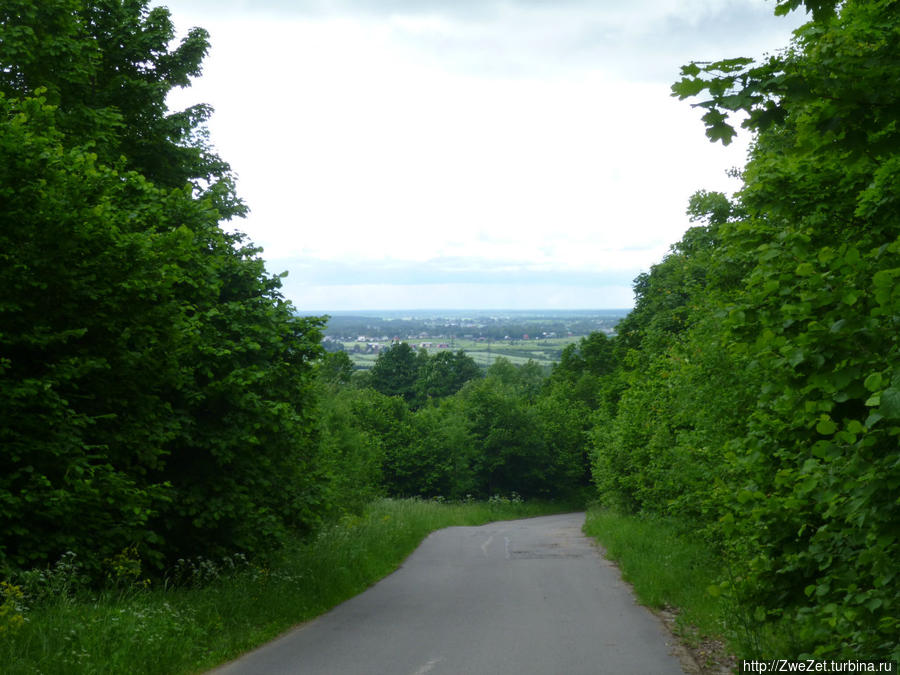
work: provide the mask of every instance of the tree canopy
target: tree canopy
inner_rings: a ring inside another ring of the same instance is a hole
[[[623,391],[615,407],[600,416],[594,434],[594,476],[605,499],[630,509],[674,515],[702,525],[723,546],[737,572],[718,590],[734,594],[751,615],[744,629],[755,635],[777,635],[787,651],[819,656],[898,655],[898,598],[890,561],[897,559],[900,410],[900,379],[897,324],[900,313],[900,225],[897,214],[900,33],[896,1],[806,3],[814,18],[796,31],[791,46],[759,63],[743,58],[686,65],[673,92],[681,98],[700,96],[709,138],[728,143],[735,133],[729,115],[740,112],[754,138],[741,189],[732,200],[699,192],[691,202],[691,213],[707,223],[689,231],[664,261],[636,280],[636,310],[620,325]],[[798,7],[800,1],[780,2],[779,13]]]
[[[173,556],[236,550],[260,551],[272,548],[288,533],[314,524],[316,496],[310,363],[319,353],[319,320],[298,319],[279,293],[280,280],[266,274],[257,250],[242,235],[224,232],[218,221],[242,214],[227,167],[206,145],[203,125],[208,108],[168,113],[164,100],[171,87],[187,85],[207,48],[206,33],[195,29],[175,51],[167,49],[174,32],[167,10],[137,0],[14,2],[0,10],[0,341],[0,569],[45,563],[73,550],[94,566],[126,548],[137,545],[142,559],[159,569]]]

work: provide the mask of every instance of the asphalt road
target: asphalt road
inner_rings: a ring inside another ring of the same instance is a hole
[[[213,672],[222,675],[550,675],[607,674],[664,675],[684,673],[669,646],[671,639],[657,618],[635,602],[615,567],[606,561],[581,531],[585,514],[568,514],[523,520],[499,522],[479,527],[455,527],[432,533],[395,573],[319,618],[301,626],[257,650]]]

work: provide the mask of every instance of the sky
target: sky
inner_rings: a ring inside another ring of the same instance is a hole
[[[394,309],[571,309],[632,307],[634,278],[660,260],[691,224],[684,212],[691,194],[700,189],[734,192],[740,185],[727,171],[744,164],[748,140],[744,135],[727,147],[707,141],[698,110],[670,95],[682,64],[739,56],[759,57],[785,47],[805,16],[774,17],[772,0],[196,0],[153,0],[168,7],[180,35],[195,25],[209,30],[212,44],[201,75],[189,89],[174,91],[168,105],[175,110],[203,101],[216,110],[209,124],[210,141],[237,174],[239,193],[251,210],[236,226],[261,248],[269,273],[288,272],[282,291],[301,312]]]

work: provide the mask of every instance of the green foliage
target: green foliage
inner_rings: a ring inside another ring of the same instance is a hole
[[[610,385],[618,364],[614,347],[614,342],[603,333],[596,332],[563,349],[559,363],[554,366],[547,383],[549,387],[571,401],[591,409],[597,408],[604,393],[611,396],[612,390]]]
[[[716,581],[724,562],[707,542],[679,526],[680,521],[652,516],[641,517],[625,515],[609,509],[590,508],[587,513],[583,530],[586,534],[596,538],[609,558],[615,561],[622,571],[624,579],[633,585],[636,595],[643,604],[657,609],[670,610],[677,608],[677,629],[681,637],[689,641],[698,637],[720,637],[723,621],[731,610],[725,598],[711,595],[707,589]]]
[[[490,495],[515,491],[526,496],[546,495],[554,493],[551,452],[544,439],[537,410],[512,386],[490,375],[485,380],[475,381],[466,386],[461,393],[464,402],[469,432],[478,451],[474,455],[472,463],[478,486],[478,494]]]
[[[723,583],[748,616],[743,649],[755,655],[791,652],[819,657],[896,658],[900,650],[895,577],[900,476],[898,341],[900,246],[897,82],[900,40],[896,1],[841,3],[806,3],[814,19],[798,31],[790,48],[758,65],[745,58],[684,67],[685,78],[673,88],[683,98],[704,93],[710,137],[728,142],[727,112],[746,112],[745,126],[757,132],[740,191],[733,201],[702,192],[691,200],[691,214],[707,224],[689,231],[666,259],[636,281],[636,309],[621,325],[617,348],[624,365],[620,400],[595,412],[593,475],[605,500],[635,511],[675,515],[716,537],[735,573]],[[777,631],[789,639],[775,647],[758,639]],[[801,3],[784,2],[784,11]]]
[[[461,499],[470,494],[477,494],[478,488],[472,464],[476,451],[466,418],[466,411],[459,398],[448,398],[437,405],[421,408],[412,418],[412,436],[410,444],[402,456],[397,458],[393,468],[395,478],[394,488],[398,494]]]
[[[209,155],[202,141],[201,115],[184,118],[179,132],[163,106],[165,93],[197,71],[206,39],[196,31],[175,53],[165,49],[173,31],[166,10],[147,11],[145,2],[16,2],[3,4],[0,29],[0,327],[0,569],[48,564],[68,551],[76,552],[93,578],[103,578],[103,563],[133,546],[150,569],[161,569],[167,558],[183,554],[270,550],[291,533],[314,525],[320,507],[309,364],[319,354],[319,319],[298,319],[279,294],[280,280],[266,275],[258,250],[219,228],[219,220],[242,212],[230,193],[228,168]]]
[[[708,219],[708,224],[689,229],[681,241],[671,247],[671,251],[662,262],[652,266],[651,272],[640,274],[634,282],[635,308],[617,327],[618,338],[616,345],[619,359],[643,359],[646,355],[664,352],[669,345],[674,344],[702,313],[698,311],[705,297],[711,272],[718,270],[713,253],[718,244],[721,212],[704,213],[701,209],[708,205],[699,192],[692,199],[692,206],[699,210],[688,210],[694,219]],[[717,203],[713,209],[722,207]]]
[[[329,502],[336,509],[357,512],[383,491],[394,496],[414,496],[459,498],[475,489],[467,459],[472,447],[458,399],[450,397],[412,412],[401,397],[384,395],[368,387],[333,386],[323,391],[321,424],[323,457],[330,480]]]
[[[354,366],[349,356],[342,351],[323,353],[321,361],[318,364],[317,371],[319,379],[327,383],[334,384],[348,384],[351,382],[354,370]]]
[[[168,112],[165,96],[174,88],[187,86],[201,71],[201,62],[209,48],[207,32],[194,27],[174,50],[168,49],[176,34],[166,7],[147,8],[146,0],[91,2],[83,0],[7,0],[0,9],[0,90],[11,98],[23,98],[43,87],[48,103],[58,108],[57,126],[72,143],[89,146],[102,164],[115,165],[124,157],[125,168],[136,171],[158,185],[179,189],[190,182],[196,190],[213,198],[223,218],[241,214],[244,209],[235,195],[229,168],[209,147],[205,124],[213,110],[201,104],[180,112]]]
[[[326,391],[323,404],[328,411],[351,395],[355,401],[352,415],[342,415],[326,425],[324,443],[350,435],[343,457],[332,464],[330,472],[340,483],[343,463],[348,461],[348,475],[353,475],[354,457],[370,456],[366,447],[376,447],[381,460],[380,484],[389,495],[435,497],[450,499],[512,493],[580,499],[588,481],[586,430],[590,414],[586,406],[566,395],[564,386],[546,390],[544,369],[532,362],[519,367],[500,357],[483,378],[472,360],[463,353],[440,352],[434,356],[396,346],[379,356],[379,370],[374,372],[375,381],[388,391],[401,391],[401,387],[387,386],[400,380],[390,367],[396,358],[401,365],[401,374],[417,364],[419,373],[414,390],[409,389],[411,377],[403,378],[406,396],[383,394],[354,377],[355,394],[338,387]]]
[[[487,377],[509,387],[523,397],[527,402],[532,403],[541,391],[546,374],[543,368],[534,361],[530,360],[519,366],[513,364],[510,360],[499,356],[487,370]]]
[[[891,563],[898,555],[896,488],[900,485],[898,427],[894,406],[900,356],[897,335],[900,300],[893,279],[900,264],[900,227],[896,207],[898,133],[896,108],[885,103],[897,98],[896,81],[900,32],[891,3],[847,3],[834,21],[804,29],[797,37],[803,55],[792,70],[809,85],[809,95],[786,101],[787,121],[772,139],[761,135],[747,169],[741,198],[749,216],[729,237],[731,246],[754,250],[757,259],[741,293],[736,296],[725,327],[735,347],[744,352],[764,383],[739,456],[749,475],[746,497],[737,508],[736,538],[748,549],[757,548],[744,591],[773,618],[783,617],[797,627],[800,645],[818,655],[897,654],[898,600]]]
[[[392,344],[390,348],[380,353],[370,373],[369,385],[376,391],[386,396],[400,396],[409,404],[414,403],[417,396],[416,385],[419,375],[419,370],[421,363],[416,353],[408,343],[399,342]],[[426,354],[423,359],[428,359]]]
[[[439,352],[431,356],[423,349],[416,352],[408,343],[400,342],[391,345],[389,349],[379,354],[369,375],[366,385],[387,396],[401,396],[411,407],[416,408],[434,399],[445,398],[457,392],[467,381],[480,377],[481,372],[474,360],[461,350],[454,352]]]
[[[0,583],[0,628],[0,635],[7,639],[21,629],[25,622],[23,611],[23,603],[24,595],[21,589],[17,586],[4,581]]]
[[[319,398],[320,459],[322,470],[327,478],[327,491],[323,501],[328,511],[357,513],[377,497],[381,496],[382,486],[382,465],[385,453],[383,434],[373,432],[371,425],[373,399],[383,398],[374,391],[332,386],[324,387]]]
[[[454,353],[450,352],[439,352],[429,357],[420,365],[416,386],[420,400],[428,400],[434,398],[443,398],[458,392],[467,381],[481,377],[481,371],[472,357],[460,350]]]
[[[185,321],[175,297],[181,267],[189,262],[188,229],[150,228],[190,203],[175,193],[163,196],[136,174],[121,175],[96,163],[95,157],[81,149],[64,150],[52,125],[54,112],[41,98],[18,102],[0,98],[0,182],[4,207],[0,241],[2,248],[2,370],[0,384],[2,428],[3,562],[17,566],[52,559],[88,540],[104,557],[112,554],[129,541],[149,542],[148,518],[170,498],[164,481],[149,477],[167,453],[166,444],[177,434],[180,421],[160,394],[165,377],[180,379],[174,354],[185,347],[182,331]],[[170,260],[171,275],[166,279],[158,269]],[[128,413],[131,405],[145,411],[143,416]],[[128,229],[128,212],[140,225]],[[209,216],[195,208],[195,221]]]
[[[555,498],[578,500],[580,494],[584,494],[590,483],[590,466],[588,456],[588,442],[587,433],[591,419],[589,408],[581,400],[571,398],[563,389],[557,388],[540,397],[534,405],[542,441],[549,455],[545,469],[545,474],[550,492]]]

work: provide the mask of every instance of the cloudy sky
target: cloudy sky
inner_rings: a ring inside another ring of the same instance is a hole
[[[283,290],[300,310],[624,308],[632,306],[631,280],[659,260],[690,225],[684,213],[688,198],[697,188],[733,192],[738,186],[725,172],[744,163],[746,139],[727,148],[707,142],[698,111],[670,96],[670,87],[685,62],[737,56],[758,56],[784,47],[804,16],[774,17],[772,0],[198,0],[156,0],[169,7],[179,32],[200,25],[211,33],[212,46],[201,79],[169,99],[173,109],[204,101],[216,109],[210,127],[212,143],[238,174],[239,190],[252,212],[237,226],[262,248],[270,273],[289,272]]]

